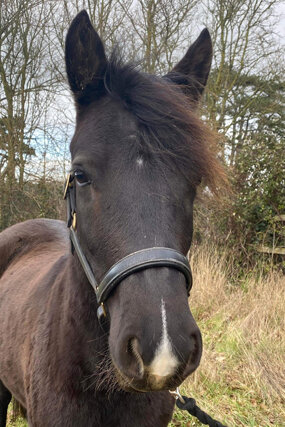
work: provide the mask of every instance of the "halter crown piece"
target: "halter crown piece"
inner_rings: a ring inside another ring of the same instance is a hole
[[[94,290],[97,300],[99,306],[97,310],[97,315],[99,320],[102,316],[106,317],[106,310],[104,304],[110,294],[120,283],[123,279],[132,274],[148,268],[161,267],[168,267],[176,269],[183,273],[185,277],[188,296],[192,286],[192,277],[191,270],[188,259],[182,254],[174,249],[163,247],[154,247],[140,250],[132,253],[121,259],[112,266],[106,273],[100,283],[97,282],[90,266],[80,246],[76,231],[76,184],[74,178],[74,174],[68,174],[65,185],[64,198],[67,202],[67,226],[70,231],[70,237],[72,244],[72,248],[76,253],[87,278]]]

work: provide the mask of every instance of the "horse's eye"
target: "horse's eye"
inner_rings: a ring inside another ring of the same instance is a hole
[[[84,186],[85,185],[90,184],[90,181],[84,172],[79,170],[76,170],[74,173],[75,178],[77,182],[80,186]]]

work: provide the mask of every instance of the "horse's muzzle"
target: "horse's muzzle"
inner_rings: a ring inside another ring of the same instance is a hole
[[[120,384],[125,390],[132,390],[144,392],[148,391],[172,389],[179,386],[187,377],[196,370],[200,362],[202,351],[202,343],[201,334],[198,328],[186,340],[184,337],[184,345],[183,350],[175,351],[175,345],[170,346],[170,341],[161,341],[154,354],[154,356],[150,363],[144,355],[148,355],[143,347],[141,341],[136,337],[128,337],[118,344],[121,348],[114,363],[118,374],[117,376]]]

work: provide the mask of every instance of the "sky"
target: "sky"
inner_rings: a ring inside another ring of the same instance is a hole
[[[280,21],[278,27],[278,31],[282,40],[282,44],[285,44],[285,6],[285,1],[282,1],[282,2],[276,9],[277,14],[280,14]]]

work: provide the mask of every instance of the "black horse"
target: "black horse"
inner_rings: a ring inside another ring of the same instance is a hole
[[[185,272],[178,268],[162,264],[134,272],[123,279],[109,294],[102,308],[106,316],[103,322],[97,320],[97,300],[75,251],[71,251],[68,230],[63,222],[50,220],[31,220],[4,230],[0,239],[0,427],[5,426],[7,407],[12,395],[25,408],[29,425],[36,427],[91,426],[166,426],[171,418],[175,401],[167,390],[177,386],[198,367],[201,358],[202,344],[200,332],[189,310]],[[99,282],[113,264],[131,253],[149,248],[169,248],[183,259],[190,247],[192,235],[192,211],[196,188],[202,179],[211,186],[222,172],[208,148],[213,137],[211,133],[196,116],[195,109],[205,86],[210,68],[212,52],[210,36],[206,28],[172,71],[162,78],[144,74],[131,65],[123,65],[116,54],[107,60],[102,42],[91,24],[86,11],[81,11],[71,24],[66,41],[66,66],[69,83],[75,99],[77,114],[75,133],[71,143],[72,167],[70,185],[73,189],[71,212],[75,220],[74,209],[76,204],[76,237],[92,273]]]

